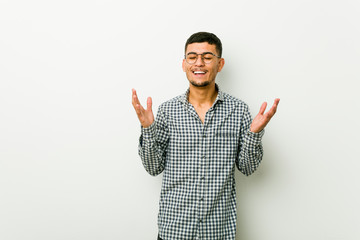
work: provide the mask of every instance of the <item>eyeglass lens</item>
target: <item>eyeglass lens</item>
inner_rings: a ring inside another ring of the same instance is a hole
[[[186,56],[186,60],[189,64],[193,64],[197,61],[198,55],[200,55],[202,59],[203,62],[207,64],[212,62],[213,58],[215,58],[215,56],[210,53],[201,54],[191,53],[187,55]]]

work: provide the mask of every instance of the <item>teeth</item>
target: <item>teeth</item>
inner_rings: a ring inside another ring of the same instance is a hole
[[[193,73],[198,74],[204,74],[206,72],[200,71],[196,71]]]

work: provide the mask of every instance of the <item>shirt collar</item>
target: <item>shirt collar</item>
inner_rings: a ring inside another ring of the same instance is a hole
[[[222,92],[217,84],[215,84],[215,87],[218,92],[218,94],[215,100],[214,104],[218,101],[223,101],[225,100],[224,93]],[[185,104],[188,104],[189,103],[188,101],[188,97],[190,89],[188,88],[186,92],[182,95],[181,95],[179,100],[181,100],[179,101]]]

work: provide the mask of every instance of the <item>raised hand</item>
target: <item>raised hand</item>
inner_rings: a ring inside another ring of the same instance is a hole
[[[280,99],[276,98],[278,99],[275,99],[274,103],[270,110],[268,112],[264,113],[268,104],[265,102],[262,104],[259,112],[255,117],[252,122],[250,127],[250,131],[255,133],[259,132],[264,129],[273,116],[276,112]]]
[[[135,110],[139,120],[142,126],[145,128],[149,127],[154,121],[154,116],[152,110],[152,101],[151,97],[148,97],[147,100],[147,107],[146,111],[140,103],[137,96],[136,91],[135,89],[132,89],[132,104]]]

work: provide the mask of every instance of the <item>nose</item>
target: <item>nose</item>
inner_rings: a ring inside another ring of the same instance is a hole
[[[205,65],[203,58],[203,56],[199,54],[197,57],[196,62],[195,61],[194,65],[201,66]]]

